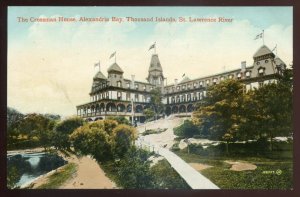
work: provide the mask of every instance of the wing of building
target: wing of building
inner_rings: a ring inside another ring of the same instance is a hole
[[[109,116],[124,116],[130,120],[134,119],[139,122],[144,122],[145,118],[143,111],[147,108],[151,107],[149,103],[151,94],[151,90],[157,87],[161,89],[163,96],[163,101],[166,106],[165,115],[190,116],[196,103],[203,99],[206,95],[206,90],[208,86],[217,84],[226,79],[235,79],[239,80],[245,84],[247,89],[258,88],[264,84],[276,82],[276,76],[282,73],[282,70],[286,68],[286,64],[270,50],[267,46],[263,45],[253,54],[253,64],[248,66],[244,60],[241,65],[236,69],[212,75],[191,79],[186,76],[182,81],[169,85],[165,85],[165,78],[163,72],[162,66],[159,59],[158,54],[153,54],[151,58],[148,73],[147,82],[135,81],[134,78],[128,79],[123,77],[124,70],[115,62],[107,69],[107,77],[100,71],[94,76],[92,86],[90,93],[90,102],[77,106],[77,115],[91,121],[100,119],[104,119]]]

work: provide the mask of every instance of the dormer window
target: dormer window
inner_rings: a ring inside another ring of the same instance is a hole
[[[229,79],[232,79],[233,77],[233,75],[229,75]]]
[[[258,72],[259,76],[263,76],[264,74],[265,68],[261,67],[258,69]]]
[[[138,87],[138,84],[135,84],[135,89],[138,89],[139,85]]]
[[[209,85],[210,81],[208,80],[206,80],[206,84]]]
[[[246,73],[246,77],[250,77],[250,71],[247,71]]]
[[[176,86],[178,87],[175,89],[179,90],[180,88],[180,86]]]
[[[182,88],[182,90],[185,90],[186,89],[186,85],[183,85]]]
[[[189,84],[188,83],[187,88],[190,89],[191,84]]]
[[[223,75],[220,79],[222,82],[224,79]]]
[[[117,87],[121,87],[121,81],[117,81]]]
[[[130,88],[130,83],[128,81],[126,84],[127,88]]]
[[[241,79],[241,73],[238,73],[237,76],[238,79]]]
[[[143,90],[144,88],[144,92],[146,90],[146,86],[144,84]]]

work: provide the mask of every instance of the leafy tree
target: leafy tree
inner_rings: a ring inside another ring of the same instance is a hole
[[[190,188],[187,184],[178,174],[171,166],[166,159],[160,161],[150,169],[150,170],[154,177],[155,187],[157,189],[190,189]]]
[[[143,150],[137,149],[135,147],[131,147],[122,160],[120,160],[117,171],[118,173],[118,177],[117,184],[122,186],[123,188],[128,189],[151,189],[155,187],[154,178],[153,174],[150,171],[150,162],[147,160],[149,156],[148,153]]]
[[[105,131],[103,121],[100,120],[92,123],[86,124],[76,129],[70,136],[71,141],[76,151],[80,152],[85,155],[91,154],[96,160],[100,162],[108,160],[112,158],[112,147],[111,138],[107,132]]]
[[[155,115],[155,113],[152,109],[148,108],[149,109],[145,109],[144,112],[143,112],[146,117],[147,121],[148,120],[152,119]]]
[[[123,116],[111,116],[113,117],[109,117],[106,119],[113,120],[114,120],[118,122],[118,124],[122,124],[131,125],[131,124],[128,119],[127,119]]]
[[[32,114],[28,114],[22,119],[18,125],[18,128],[21,134],[27,135],[29,138],[29,140],[34,140],[34,138],[38,138],[37,139],[44,148],[45,150],[50,146],[52,145],[51,139],[53,134],[53,129],[55,126],[55,121],[51,120],[40,114],[36,114],[34,113]]]
[[[113,142],[114,154],[118,156],[119,157],[123,157],[124,154],[129,150],[137,136],[137,132],[136,129],[130,126],[122,124],[121,124],[114,128],[112,134]]]
[[[254,99],[256,111],[255,120],[260,123],[256,125],[255,129],[259,132],[260,137],[268,137],[270,141],[270,150],[274,149],[273,148],[272,141],[274,137],[279,136],[290,136],[292,133],[292,92],[289,86],[287,86],[280,82],[277,84],[270,84],[266,85],[254,91]]]
[[[194,121],[200,128],[204,134],[209,134],[210,138],[213,139],[221,140],[225,134],[229,134],[236,137],[236,131],[238,131],[240,124],[243,120],[243,114],[244,90],[244,85],[236,80],[225,80],[219,84],[209,87],[207,91],[207,97],[205,97],[203,102],[202,102],[197,110],[193,113]]]
[[[111,119],[107,119],[102,121],[104,128],[104,130],[109,134],[107,135],[111,135],[113,131],[114,128],[117,127],[118,123],[119,125],[118,121]]]
[[[58,124],[55,128],[53,139],[54,146],[61,149],[69,149],[71,144],[70,142],[69,135],[77,128],[83,125],[84,124],[84,120],[82,118],[76,117],[73,117],[66,119],[59,123]]]
[[[164,103],[163,105],[162,100],[163,96],[162,96],[160,88],[156,88],[152,90],[151,91],[150,104],[155,113],[156,117],[156,120],[158,115],[163,113],[164,111]]]
[[[10,190],[11,189],[15,188],[17,182],[20,180],[21,176],[21,175],[17,167],[15,166],[8,166],[7,169],[7,186]]]
[[[24,114],[23,114],[16,110],[12,108],[8,107],[7,110],[7,140],[8,146],[10,146],[15,142],[17,141],[17,137],[19,136],[20,132],[18,128],[18,125],[20,121],[24,118]]]
[[[178,136],[189,138],[194,136],[195,135],[199,134],[199,129],[196,125],[195,126],[191,120],[184,120],[184,123],[181,125],[175,128],[174,129],[174,134]]]

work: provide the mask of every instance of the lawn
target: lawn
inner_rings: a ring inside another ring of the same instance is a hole
[[[178,155],[188,163],[200,163],[209,165],[213,166],[213,167],[202,170],[201,173],[222,189],[278,189],[289,190],[293,188],[293,163],[292,159],[281,159],[280,157],[273,159],[262,157],[241,157],[236,156],[232,157],[228,156],[221,157],[203,156],[198,155],[194,154],[188,154],[185,152],[174,152]],[[258,167],[254,170],[240,171],[234,171],[230,170],[231,165],[224,162],[225,160],[240,161],[245,161],[256,165]]]
[[[59,170],[53,174],[49,177],[47,183],[44,184],[38,187],[37,189],[57,189],[73,176],[77,169],[77,164],[71,163],[69,163]]]

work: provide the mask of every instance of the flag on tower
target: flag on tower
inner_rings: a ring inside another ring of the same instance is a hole
[[[257,35],[256,36],[254,40],[256,40],[263,37],[263,33],[261,33]]]
[[[150,50],[153,48],[155,48],[155,44],[157,43],[155,43],[151,45],[149,49]]]
[[[185,72],[182,76],[182,79],[185,75]]]
[[[116,50],[115,52],[111,54],[109,59],[110,59],[116,55]]]

